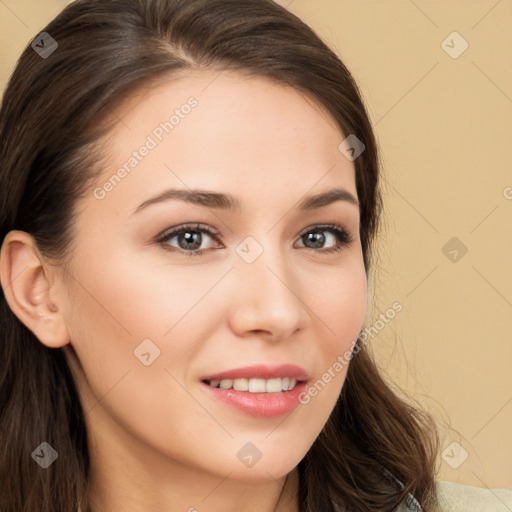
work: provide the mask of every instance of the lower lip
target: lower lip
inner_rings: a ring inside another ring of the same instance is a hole
[[[249,415],[260,418],[276,418],[288,413],[295,409],[300,403],[299,399],[300,395],[306,388],[306,382],[298,382],[292,390],[275,393],[255,393],[239,391],[232,389],[227,390],[219,388],[215,388],[201,381],[201,383],[212,396],[220,400],[228,405],[241,411]]]

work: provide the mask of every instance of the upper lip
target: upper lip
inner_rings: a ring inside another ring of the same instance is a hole
[[[272,365],[268,365],[260,364],[232,369],[202,377],[201,380],[206,380],[210,381],[215,380],[222,380],[229,379],[231,380],[245,378],[245,379],[256,378],[266,379],[291,377],[299,381],[309,380],[309,376],[306,370],[294,364]]]

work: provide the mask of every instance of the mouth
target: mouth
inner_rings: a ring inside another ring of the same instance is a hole
[[[288,364],[279,366],[257,365],[227,371],[213,375],[205,376],[201,379],[202,386],[208,396],[215,401],[245,414],[260,418],[277,418],[294,410],[300,403],[300,397],[306,388],[306,383],[310,377],[304,369],[297,366]]]

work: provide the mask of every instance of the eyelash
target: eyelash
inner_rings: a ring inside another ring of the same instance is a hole
[[[167,232],[156,239],[157,243],[161,244],[167,250],[173,252],[180,252],[189,257],[202,255],[206,250],[194,251],[188,251],[170,246],[164,243],[183,233],[188,232],[206,232],[210,237],[218,242],[219,233],[208,226],[203,224],[186,224]],[[309,227],[299,235],[299,240],[308,233],[329,232],[335,236],[339,242],[336,247],[327,249],[318,249],[306,248],[313,252],[328,253],[336,253],[341,251],[346,245],[350,244],[353,240],[350,234],[345,230],[339,226],[331,224],[323,224]]]

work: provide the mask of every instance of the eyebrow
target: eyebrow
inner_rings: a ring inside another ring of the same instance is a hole
[[[214,209],[221,209],[241,212],[241,203],[239,199],[229,194],[193,189],[171,189],[145,201],[137,207],[133,214],[137,213],[151,205],[171,200],[179,200],[198,205]],[[298,206],[299,211],[309,211],[323,207],[338,201],[344,201],[359,207],[359,203],[357,199],[353,194],[346,190],[341,188],[336,188],[325,192],[306,197]]]

